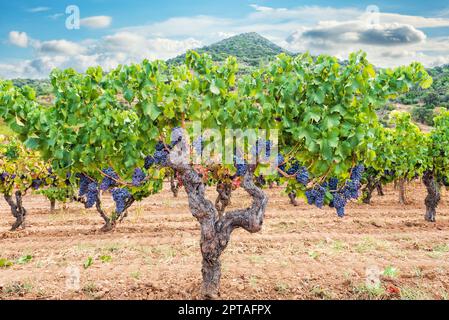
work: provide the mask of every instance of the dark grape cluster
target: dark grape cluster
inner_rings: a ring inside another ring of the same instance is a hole
[[[108,189],[116,186],[117,184],[116,180],[120,179],[119,178],[119,177],[111,167],[104,169],[102,171],[105,175],[100,185],[100,189],[103,191],[109,190]]]
[[[163,166],[166,166],[168,158],[169,152],[165,147],[164,143],[160,140],[156,145],[155,150],[156,148],[156,150],[153,155],[149,155],[145,157],[144,162],[144,168],[147,170],[153,165],[155,164]]]
[[[192,144],[195,151],[198,155],[202,155],[202,154],[204,147],[204,140],[202,136],[201,136],[197,138],[193,141],[193,144]]]
[[[171,133],[171,147],[173,147],[179,143],[180,142],[181,142],[184,137],[184,132],[183,128],[179,127],[177,127],[173,129]]]
[[[330,179],[329,180],[328,185],[329,183],[329,188],[332,192],[333,191],[337,190],[339,181],[339,179],[334,177]]]
[[[335,208],[339,217],[343,217],[345,213],[345,208],[347,201],[342,195],[342,194],[337,192],[333,194],[332,206]]]
[[[5,172],[3,172],[0,176],[0,181],[2,182],[7,181],[5,180],[9,177],[9,173]]]
[[[145,156],[144,163],[144,167],[147,171],[155,162],[155,160],[153,156],[149,155],[146,158]]]
[[[302,184],[305,186],[308,184],[309,180],[309,174],[307,168],[303,166],[301,166],[297,171],[296,176],[296,178],[295,176],[297,182]]]
[[[360,182],[362,179],[362,175],[364,171],[364,166],[362,165],[357,165],[351,170],[351,174],[350,178],[352,181],[356,181]]]
[[[164,149],[162,150],[156,150],[153,157],[155,161],[155,164],[160,164],[158,165],[166,166],[167,163],[168,151]]]
[[[284,157],[280,154],[278,154],[277,157],[277,165],[280,170],[284,172],[286,171],[286,165]],[[282,174],[280,173],[277,174],[280,176],[282,176]]]
[[[236,168],[237,169],[236,176],[241,177],[239,176],[244,176],[247,171],[247,165],[245,161],[241,158],[237,156],[234,156],[234,165]]]
[[[345,206],[350,199],[358,199],[361,185],[361,180],[364,169],[363,165],[357,165],[351,171],[351,179],[346,182],[342,188],[338,189],[339,180],[336,178],[332,178],[320,185],[316,185],[313,189],[307,190],[305,193],[308,203],[316,205],[318,208],[322,208],[325,201],[326,194],[328,191],[332,195],[332,199],[329,204],[329,206],[335,208],[339,217],[343,217],[345,213]]]
[[[37,178],[38,179],[33,179],[32,182],[31,187],[36,190],[38,190],[44,183],[45,182],[41,179]]]
[[[134,171],[132,178],[132,182],[133,186],[140,186],[146,177],[145,173],[143,172],[141,168],[136,168]]]
[[[305,192],[308,204],[312,205],[313,204],[317,206],[318,208],[322,208],[323,207],[326,193],[326,188],[322,186],[318,185],[312,189],[308,190]]]
[[[333,188],[334,186],[338,186],[338,179],[334,178],[330,179],[330,185],[332,181],[331,192],[333,196],[332,204],[335,208],[339,217],[343,217],[345,213],[345,207],[348,201],[352,199],[358,199],[360,192],[362,175],[365,169],[363,165],[356,165],[351,171],[350,180],[346,181],[345,185],[339,190],[334,192],[337,188]]]
[[[116,188],[112,190],[112,196],[114,201],[116,205],[116,209],[115,212],[120,215],[121,214],[125,211],[126,203],[127,199],[131,196],[130,195],[129,191],[125,188]]]
[[[87,193],[85,206],[86,208],[90,208],[94,206],[97,200],[98,192],[98,184],[95,182],[91,182],[88,184],[88,188]]]
[[[79,195],[80,197],[86,195],[88,190],[89,183],[91,182],[89,178],[84,174],[77,174],[77,177],[80,179],[79,184]]]
[[[251,154],[255,157],[256,157],[260,156],[261,152],[265,150],[264,154],[264,159],[265,159],[269,158],[271,150],[272,145],[272,141],[263,139],[258,139],[255,144],[251,149]]]
[[[298,162],[296,161],[295,161],[286,172],[289,175],[296,175],[296,174],[299,170],[300,167]]]

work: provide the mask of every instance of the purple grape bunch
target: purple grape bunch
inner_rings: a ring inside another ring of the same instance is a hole
[[[184,129],[180,127],[175,127],[177,128],[172,129],[171,136],[171,146],[172,148],[182,141],[184,137]]]
[[[309,181],[309,174],[307,168],[303,166],[301,166],[296,173],[296,177],[295,177],[297,182],[302,184],[306,187]]]
[[[112,196],[116,206],[115,212],[119,215],[121,215],[125,210],[126,206],[126,202],[130,196],[130,195],[129,191],[125,188],[116,188],[112,190]]]
[[[96,204],[98,195],[98,184],[95,182],[90,182],[88,185],[86,199],[85,207],[87,208],[91,208]]]
[[[89,183],[91,182],[90,180],[85,174],[81,173],[82,174],[77,174],[77,176],[79,179],[79,196],[81,197],[87,194],[88,190]]]
[[[237,170],[236,175],[236,176],[241,177],[239,176],[244,176],[248,169],[247,163],[246,163],[244,159],[238,156],[234,156],[234,165]]]
[[[141,185],[144,180],[145,180],[146,176],[142,169],[140,168],[136,168],[133,173],[132,178],[132,184],[137,187]]]
[[[38,190],[44,183],[44,181],[42,179],[38,178],[37,179],[33,179],[32,182],[31,186],[34,190]]]
[[[102,181],[100,185],[100,189],[103,191],[105,191],[116,186],[117,186],[117,184],[116,180],[120,179],[119,178],[119,177],[111,167],[107,168],[102,170],[102,171],[105,176],[104,176]]]
[[[192,144],[194,149],[197,154],[198,155],[202,155],[202,153],[204,149],[204,138],[202,136],[195,138]]]
[[[255,144],[251,149],[251,153],[253,157],[261,157],[262,160],[265,161],[270,158],[271,149],[273,144],[271,140],[259,139],[258,139]],[[260,154],[264,151],[264,155]]]

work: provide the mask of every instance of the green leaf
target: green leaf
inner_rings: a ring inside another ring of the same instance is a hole
[[[91,265],[92,267],[93,262],[93,258],[92,257],[88,257],[84,263],[83,265],[84,269],[88,269]]]
[[[220,94],[220,89],[216,86],[215,82],[212,82],[210,88],[210,90],[213,94],[218,95]]]
[[[158,106],[153,103],[143,103],[142,107],[143,109],[144,114],[150,117],[151,120],[156,120],[161,113],[162,113]]]

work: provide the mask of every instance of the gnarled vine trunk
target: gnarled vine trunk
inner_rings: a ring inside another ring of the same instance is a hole
[[[215,207],[217,210],[220,217],[222,216],[225,211],[226,207],[230,205],[231,204],[232,184],[230,183],[226,183],[222,182],[217,184],[216,190],[218,194],[215,203]]]
[[[172,193],[175,198],[178,196],[179,190],[179,184],[176,180],[176,171],[175,171],[171,174],[170,175],[170,188]]]
[[[405,179],[401,179],[398,181],[399,197],[399,203],[402,204],[406,204],[406,181]]]
[[[383,196],[385,195],[383,190],[382,183],[380,182],[378,182],[376,187],[377,191],[377,193],[379,196]]]
[[[296,199],[296,194],[293,192],[292,192],[288,194],[289,200],[290,198],[290,203],[294,206],[298,206],[298,203]]]
[[[126,202],[124,211],[120,214],[114,213],[111,218],[107,214],[102,207],[102,203],[101,198],[99,193],[97,196],[96,205],[95,203],[97,211],[103,219],[105,223],[101,229],[100,230],[104,232],[108,232],[113,230],[116,227],[117,223],[123,221],[123,219],[127,217],[129,208],[135,201],[134,197],[130,197]]]
[[[197,219],[200,224],[201,231],[200,246],[203,259],[202,262],[202,294],[205,299],[213,299],[218,298],[219,294],[221,274],[221,266],[220,257],[229,242],[232,231],[238,228],[242,228],[249,232],[254,233],[261,230],[268,199],[264,192],[255,185],[253,179],[254,166],[250,166],[248,171],[243,178],[242,186],[247,193],[252,197],[253,201],[252,205],[245,209],[230,211],[220,217],[217,210],[212,202],[205,197],[205,185],[200,176],[190,165],[182,164],[171,164],[181,175],[182,179],[188,198],[190,210],[193,216]]]
[[[15,194],[15,202],[12,195],[4,195],[4,197],[11,209],[11,213],[12,213],[16,220],[13,224],[10,231],[14,231],[21,226],[22,226],[23,228],[27,211],[23,206],[22,196],[23,198],[23,196],[21,191],[16,191]]]
[[[52,199],[50,201],[50,211],[53,212],[55,211],[56,207],[56,200]]]
[[[432,171],[426,171],[423,176],[423,182],[426,187],[427,191],[427,195],[425,199],[426,211],[425,220],[431,222],[436,222],[436,209],[440,200],[440,194],[439,187]]]
[[[371,203],[372,193],[376,187],[377,184],[375,180],[371,177],[369,177],[368,180],[367,184],[364,187],[362,191],[363,197],[363,203],[368,204],[370,204]]]

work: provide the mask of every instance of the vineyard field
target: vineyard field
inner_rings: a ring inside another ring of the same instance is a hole
[[[385,187],[385,197],[373,195],[372,204],[350,203],[346,219],[339,219],[332,208],[321,210],[306,204],[301,200],[298,207],[291,206],[281,187],[266,190],[270,200],[261,232],[254,234],[237,230],[222,257],[221,299],[449,299],[449,233],[449,198],[444,193],[438,209],[437,223],[428,223],[423,220],[425,189],[421,183],[414,182],[407,186],[409,204],[398,205],[398,193],[391,184]],[[199,225],[189,212],[185,191],[181,189],[178,198],[173,198],[167,184],[162,192],[147,198],[130,209],[128,218],[110,233],[100,232],[101,222],[95,212],[85,210],[81,204],[71,203],[65,211],[59,207],[54,213],[49,213],[49,202],[36,194],[23,200],[29,209],[26,229],[13,232],[8,231],[13,220],[6,202],[0,202],[0,260],[12,263],[0,271],[0,299],[200,299],[201,257],[198,253],[199,241]],[[80,275],[79,290],[66,290],[67,267],[79,268]],[[380,289],[370,289],[365,285],[366,269],[379,268],[381,284]],[[251,204],[243,190],[239,189],[233,194],[231,209]],[[110,196],[105,196],[105,208],[114,206]],[[209,187],[206,194],[213,200],[216,191]]]

